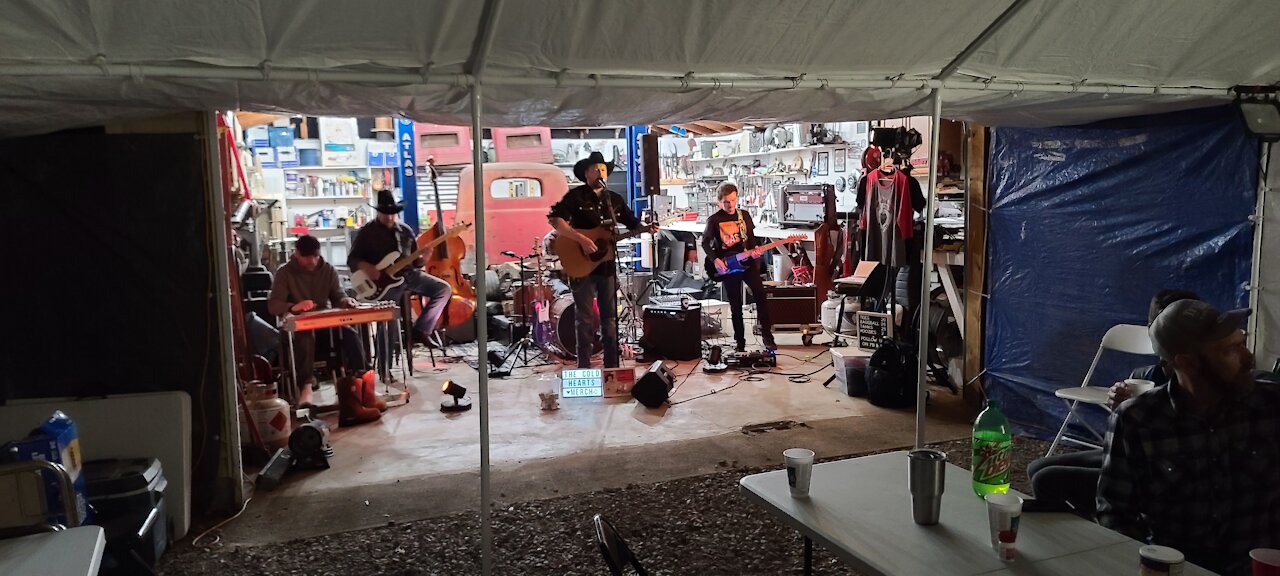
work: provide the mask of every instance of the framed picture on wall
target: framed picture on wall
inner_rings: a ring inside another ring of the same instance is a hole
[[[828,165],[829,167],[829,152],[824,151],[822,152],[818,152],[817,156],[816,165],[817,174],[820,176],[826,176],[829,172]]]
[[[846,171],[847,159],[847,149],[836,149],[834,152],[834,157],[833,170],[837,173],[843,173]]]

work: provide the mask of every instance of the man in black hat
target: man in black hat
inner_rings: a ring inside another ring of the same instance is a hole
[[[1280,386],[1258,380],[1242,326],[1252,310],[1242,309],[1222,313],[1203,301],[1181,300],[1169,305],[1148,327],[1154,350],[1174,373],[1169,383],[1123,402],[1111,417],[1102,471],[1098,486],[1098,522],[1141,541],[1179,549],[1190,562],[1223,574],[1248,574],[1250,549],[1280,547]]]
[[[576,241],[588,255],[598,248],[592,239],[578,231],[602,226],[615,227],[618,223],[633,231],[645,227],[636,217],[622,196],[606,189],[606,179],[613,169],[613,163],[606,161],[598,150],[574,164],[573,173],[583,184],[572,189],[548,212],[548,220],[558,234]],[[616,263],[611,259],[600,263],[587,277],[570,279],[575,304],[576,352],[579,369],[590,367],[594,336],[592,310],[598,308],[604,351],[604,364],[606,368],[618,367],[620,363],[616,318],[617,314],[616,295],[617,290]],[[657,233],[657,224],[649,224],[646,229],[651,233]]]
[[[272,315],[283,316],[288,313],[295,314],[334,307],[349,308],[356,306],[356,301],[341,291],[336,270],[320,256],[320,243],[314,236],[304,235],[296,239],[294,252],[290,261],[280,267],[275,274],[267,302],[268,310]],[[315,380],[313,369],[315,354],[315,331],[301,331],[294,334],[294,372],[299,389],[299,396],[295,401],[296,405],[304,407],[311,405],[312,390]],[[361,338],[353,326],[343,326],[337,330],[341,344],[343,365],[356,376],[367,370],[366,359]]]
[[[352,244],[347,260],[348,266],[352,271],[361,270],[375,280],[382,274],[375,266],[388,254],[396,251],[406,255],[417,249],[415,234],[411,228],[399,220],[399,215],[405,204],[396,200],[391,190],[381,190],[377,192],[376,219],[368,223],[359,230]],[[430,299],[413,326],[413,341],[429,344],[429,338],[439,324],[440,317],[452,294],[452,290],[448,282],[423,272],[423,258],[418,258],[399,273],[404,280],[402,285],[389,291],[386,299],[399,301],[404,291]]]

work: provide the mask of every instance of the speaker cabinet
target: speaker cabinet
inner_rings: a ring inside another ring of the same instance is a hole
[[[803,324],[818,324],[816,289],[812,286],[788,286],[782,287],[765,285],[765,291],[767,296],[764,305],[768,307],[771,322],[776,325]]]
[[[649,408],[656,408],[661,406],[668,398],[673,386],[674,378],[672,373],[665,366],[662,360],[654,362],[640,379],[636,381],[631,390],[632,396],[643,405]]]
[[[658,135],[651,133],[640,135],[640,161],[642,165],[642,186],[644,193],[648,196],[661,195],[661,181],[660,164],[658,148]]]
[[[645,352],[663,358],[682,361],[695,359],[701,357],[701,307],[696,304],[687,308],[676,306],[658,306],[653,304],[645,306],[643,320],[644,333],[642,341]]]

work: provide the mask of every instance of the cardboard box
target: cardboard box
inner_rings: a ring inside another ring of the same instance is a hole
[[[276,159],[276,150],[273,148],[254,147],[254,158],[260,168],[278,168],[279,166]]]
[[[261,125],[250,128],[246,130],[246,142],[250,147],[257,148],[266,148],[271,146],[270,141],[269,127],[265,125]]]
[[[368,165],[371,167],[389,167],[396,166],[396,142],[368,142],[367,147]]]
[[[73,421],[66,428],[56,435],[52,435],[42,429],[38,430],[27,438],[7,443],[3,448],[4,459],[11,462],[25,462],[42,460],[63,465],[72,480],[72,485],[75,496],[75,505],[83,524],[90,520],[85,489],[85,480],[82,470],[82,459],[77,429]],[[55,522],[68,526],[67,511],[63,508],[58,477],[51,472],[41,471],[45,501],[45,508]]]
[[[279,147],[275,148],[276,163],[281,168],[295,168],[300,166],[297,149],[291,146]]]

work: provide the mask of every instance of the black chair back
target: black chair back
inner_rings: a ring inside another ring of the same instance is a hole
[[[623,576],[625,566],[630,565],[639,576],[648,576],[647,572],[636,558],[625,541],[609,521],[600,514],[594,516],[594,521],[597,543],[608,567],[612,576]]]

